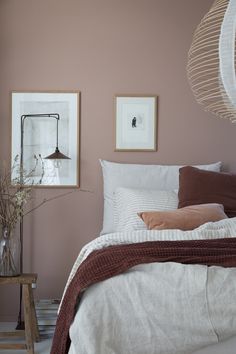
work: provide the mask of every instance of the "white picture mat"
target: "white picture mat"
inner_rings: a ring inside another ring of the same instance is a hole
[[[58,129],[59,150],[64,154],[70,158],[70,160],[62,160],[62,166],[58,169],[55,168],[52,160],[43,160],[45,165],[45,174],[41,185],[58,186],[77,186],[79,173],[78,158],[78,131],[79,123],[78,114],[79,116],[78,98],[79,92],[13,92],[12,95],[12,162],[16,155],[20,156],[21,124],[21,116],[25,114],[40,114],[57,113],[61,116],[58,125]],[[40,153],[43,158],[49,155],[55,151],[56,143],[56,119],[51,117],[35,117],[37,118],[26,117],[24,124],[24,167],[26,170],[31,169],[34,163],[33,156]],[[33,182],[37,183],[41,174],[41,169],[37,169]]]
[[[156,146],[156,97],[126,97],[118,96],[116,99],[116,150],[155,150]]]

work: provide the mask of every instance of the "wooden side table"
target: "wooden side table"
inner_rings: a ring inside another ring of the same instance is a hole
[[[34,303],[32,288],[32,284],[36,282],[37,278],[37,274],[24,274],[14,277],[0,277],[0,284],[22,284],[23,298],[24,317],[25,325],[25,330],[20,330],[9,332],[0,332],[0,338],[14,338],[25,337],[25,343],[0,343],[0,349],[14,349],[18,350],[22,349],[26,349],[28,354],[34,354],[34,342],[38,342],[40,340],[37,321]]]

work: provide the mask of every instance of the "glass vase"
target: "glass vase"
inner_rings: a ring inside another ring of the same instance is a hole
[[[21,257],[20,236],[16,229],[11,229],[6,226],[3,226],[0,235],[0,276],[3,277],[16,276],[20,275],[20,259]]]

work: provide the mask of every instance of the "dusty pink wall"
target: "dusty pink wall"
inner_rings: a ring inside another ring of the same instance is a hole
[[[226,168],[236,169],[236,126],[226,121],[217,120],[213,115],[204,113],[193,97],[186,78],[186,57],[194,29],[213,1],[209,0],[36,0],[0,0],[0,152],[1,158],[9,159],[10,149],[10,133],[9,90],[76,90],[81,90],[81,186],[95,190],[93,195],[76,193],[58,201],[53,201],[25,219],[25,270],[37,272],[39,276],[37,294],[39,298],[61,296],[64,285],[71,267],[81,247],[96,236],[101,228],[102,220],[102,178],[98,158],[122,162],[174,164],[206,163],[222,159]],[[117,93],[150,93],[159,95],[158,151],[154,153],[119,153],[113,151],[114,135],[113,95]],[[1,289],[0,298],[0,319],[12,318],[17,306],[7,306],[9,297],[17,305],[17,294],[11,290]],[[36,192],[36,199],[55,195],[60,191],[45,190]]]

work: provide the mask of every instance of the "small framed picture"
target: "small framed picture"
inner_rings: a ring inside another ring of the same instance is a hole
[[[20,177],[20,181],[24,172],[28,177],[25,184],[42,187],[79,187],[79,133],[80,119],[79,115],[80,109],[80,91],[12,91],[11,97],[12,132],[11,153],[12,167],[17,156],[19,159],[20,168],[12,170],[12,181]],[[38,159],[39,163],[35,164]]]
[[[153,95],[115,95],[115,151],[156,151],[157,147],[157,96]]]

